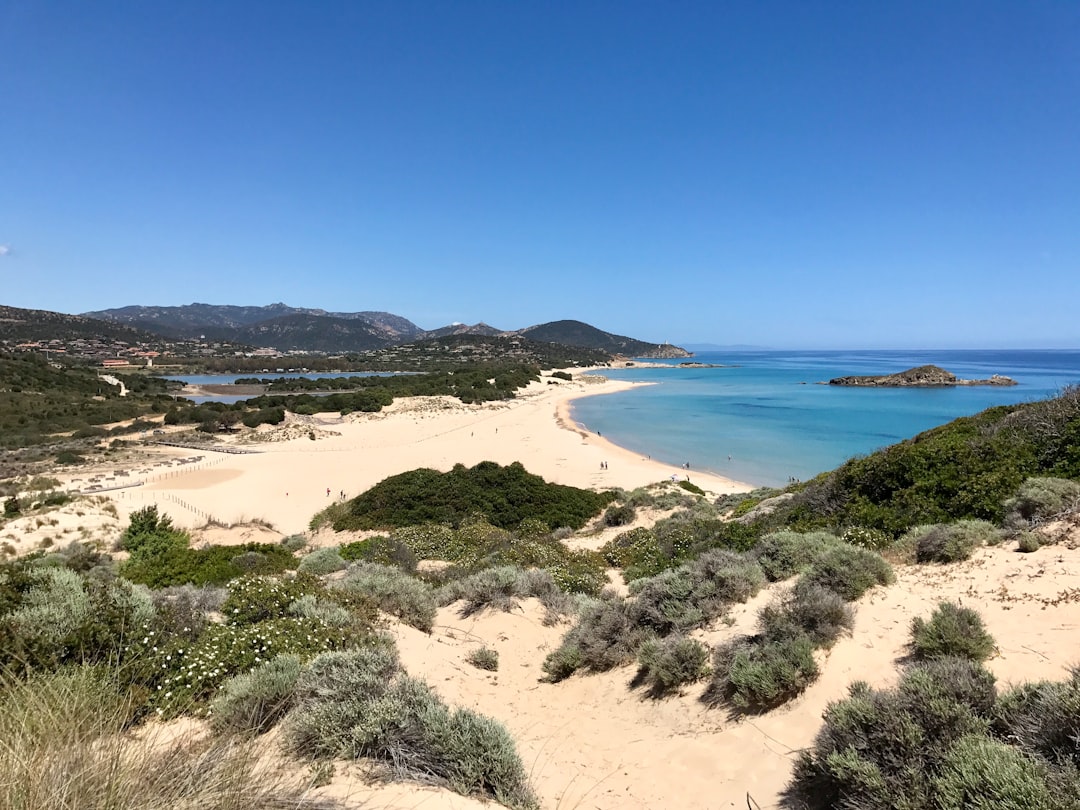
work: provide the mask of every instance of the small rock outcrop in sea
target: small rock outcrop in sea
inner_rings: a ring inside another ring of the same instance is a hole
[[[934,365],[924,365],[894,374],[874,376],[849,376],[830,379],[828,385],[863,387],[928,387],[984,385],[1005,386],[1012,386],[1017,384],[1015,380],[1002,375],[992,375],[989,379],[975,380],[958,379],[953,373]]]

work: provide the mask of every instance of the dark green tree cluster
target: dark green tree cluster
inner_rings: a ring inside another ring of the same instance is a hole
[[[69,433],[92,435],[93,426],[117,422],[153,413],[163,413],[171,403],[165,381],[137,375],[113,375],[123,380],[128,389],[128,396],[120,397],[120,388],[102,381],[93,369],[74,366],[55,366],[36,356],[0,354],[0,446],[7,448],[23,447],[56,441],[56,434]]]
[[[494,462],[482,462],[471,468],[459,464],[446,474],[430,469],[418,469],[388,478],[350,501],[345,512],[334,519],[333,526],[336,531],[399,527],[429,523],[445,524],[455,527],[480,514],[494,526],[505,529],[517,528],[527,518],[540,521],[550,527],[580,528],[613,500],[614,495],[549,483],[539,476],[531,474],[518,462],[504,467]]]

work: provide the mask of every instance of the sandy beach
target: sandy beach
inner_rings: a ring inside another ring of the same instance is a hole
[[[828,703],[842,699],[855,679],[886,687],[895,683],[903,666],[913,617],[927,617],[942,599],[977,608],[998,646],[988,665],[1002,687],[1034,679],[1063,679],[1080,658],[1080,521],[1048,530],[1055,543],[1031,554],[1017,554],[1014,543],[977,550],[971,559],[955,565],[899,565],[896,584],[873,589],[858,602],[854,629],[830,650],[816,653],[821,675],[800,697],[761,716],[738,717],[700,703],[705,684],[696,684],[665,700],[652,700],[633,687],[634,664],[601,674],[577,674],[555,685],[543,681],[542,662],[570,627],[567,623],[547,625],[539,603],[527,599],[509,613],[486,610],[464,618],[453,604],[440,610],[430,635],[387,619],[407,670],[425,681],[452,705],[469,707],[499,720],[512,734],[544,809],[777,808],[799,751],[812,745]],[[390,475],[424,466],[444,470],[457,463],[520,461],[530,471],[558,483],[595,488],[632,488],[679,476],[714,494],[748,490],[748,485],[656,462],[614,445],[572,420],[573,399],[624,390],[634,384],[577,375],[572,383],[535,383],[513,401],[471,407],[446,397],[402,399],[381,413],[303,417],[230,439],[230,453],[162,446],[147,448],[130,467],[82,474],[75,483],[104,490],[45,516],[10,522],[5,541],[37,545],[43,536],[68,539],[116,538],[130,511],[154,502],[181,526],[201,527],[196,540],[209,543],[276,542],[282,535],[304,531],[312,515],[337,498],[353,496]],[[493,806],[439,788],[371,782],[363,763],[336,762],[334,777],[319,793],[345,800],[349,807],[461,809]],[[710,646],[756,630],[758,611],[791,584],[775,584],[693,635]],[[470,667],[465,656],[481,645],[499,652],[497,673]],[[604,537],[573,537],[572,547],[595,547]],[[337,543],[342,538],[325,532],[318,542]],[[268,758],[276,751],[273,733],[266,740]],[[96,508],[101,525],[89,523]],[[211,519],[227,526],[205,528]]]
[[[571,420],[571,403],[575,398],[623,391],[635,384],[575,373],[573,382],[540,380],[509,401],[467,406],[450,397],[401,398],[380,413],[294,417],[282,427],[261,429],[234,447],[252,452],[240,454],[160,448],[148,449],[156,458],[140,469],[131,470],[128,479],[144,483],[108,492],[122,514],[155,502],[181,526],[196,527],[213,520],[227,525],[259,519],[286,535],[306,530],[310,518],[334,499],[355,496],[388,476],[423,467],[446,471],[458,462],[470,466],[488,459],[505,465],[519,460],[528,471],[556,483],[596,489],[634,488],[676,476],[715,494],[750,490],[751,485],[650,460],[613,444]],[[174,459],[199,457],[181,466]]]

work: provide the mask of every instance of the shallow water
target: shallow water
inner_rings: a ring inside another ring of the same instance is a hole
[[[962,416],[971,415],[991,406],[1043,399],[1080,380],[1080,351],[856,351],[800,352],[787,351],[699,353],[693,361],[732,365],[727,368],[677,368],[678,361],[670,361],[670,368],[635,368],[604,371],[609,378],[656,383],[625,392],[576,400],[573,405],[574,420],[622,446],[671,464],[684,464],[757,485],[783,485],[789,478],[808,479],[857,455],[866,454]],[[849,388],[814,384],[837,376],[892,373],[928,363],[939,365],[963,378],[983,378],[1002,373],[1020,383],[1012,387],[898,388]]]

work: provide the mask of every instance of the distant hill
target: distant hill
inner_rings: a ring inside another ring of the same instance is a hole
[[[611,354],[638,357],[689,357],[690,353],[681,348],[665,344],[653,344],[627,337],[612,334],[575,320],[562,320],[521,329],[518,333],[532,340],[603,350]]]
[[[655,344],[606,332],[579,321],[563,320],[505,332],[482,322],[474,325],[453,324],[433,330],[424,330],[405,318],[385,312],[330,312],[320,309],[296,308],[280,303],[260,307],[195,304],[174,307],[129,306],[86,313],[86,317],[93,317],[152,330],[166,336],[214,340],[274,348],[284,351],[343,352],[366,351],[452,335],[503,336],[523,336],[530,340],[601,351],[611,355],[647,357],[690,357],[685,350],[665,344]]]
[[[129,344],[161,341],[161,336],[127,325],[92,318],[34,309],[24,309],[0,305],[0,342],[11,344],[26,342],[58,340],[67,342],[76,340],[120,342]]]

